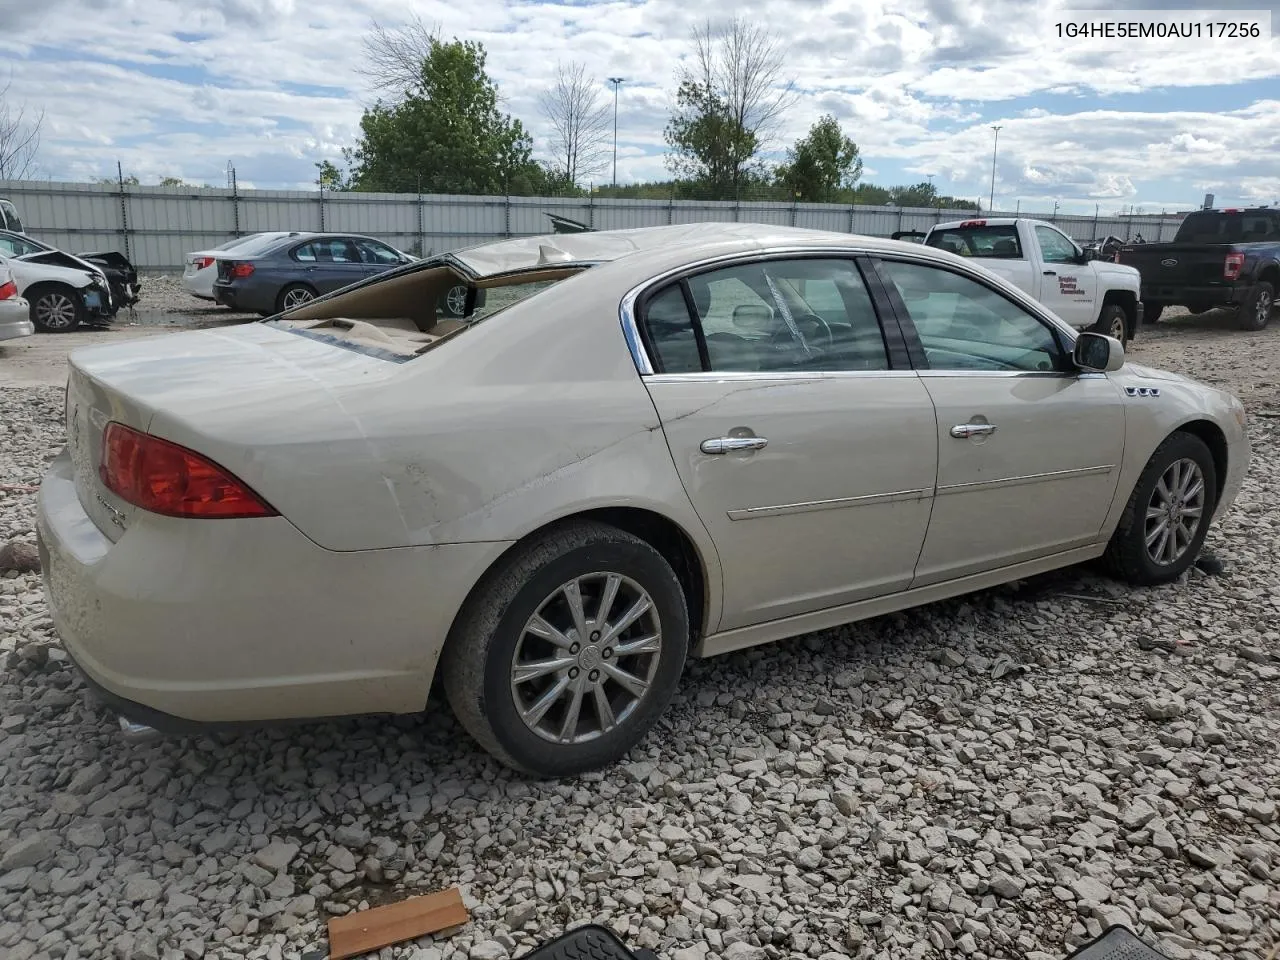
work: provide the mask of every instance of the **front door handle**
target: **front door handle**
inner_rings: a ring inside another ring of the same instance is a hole
[[[954,426],[951,428],[950,433],[953,438],[964,439],[976,436],[984,436],[992,434],[997,430],[996,425],[987,423],[968,423]]]
[[[1042,275],[1049,276],[1056,276],[1057,272],[1054,270],[1044,270]]]
[[[751,436],[753,437],[722,437],[706,439],[700,445],[701,452],[710,455],[721,455],[733,452],[763,449],[767,444],[767,438]]]

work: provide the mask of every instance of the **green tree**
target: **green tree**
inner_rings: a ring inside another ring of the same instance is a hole
[[[105,185],[117,185],[121,182],[119,178],[114,176],[104,176],[95,178],[93,182]],[[135,175],[128,175],[123,178],[123,184],[127,186],[140,186],[140,179]]]
[[[709,199],[740,199],[746,186],[760,183],[764,178],[758,155],[769,146],[779,122],[795,98],[792,84],[783,77],[785,61],[779,39],[765,27],[735,16],[725,27],[714,31],[709,23],[694,31],[692,61],[679,72],[675,109],[664,132],[670,149],[666,163],[675,175],[694,182]]]
[[[807,202],[828,202],[835,199],[836,191],[853,187],[861,175],[863,166],[857,145],[846,136],[835,117],[827,113],[812,126],[807,136],[799,140],[788,152],[788,162],[776,169],[777,179],[799,200]]]
[[[394,104],[379,102],[363,113],[360,137],[355,147],[344,152],[350,169],[350,187],[368,191],[412,191],[466,194],[527,193],[547,187],[546,172],[532,160],[532,140],[520,122],[499,110],[497,87],[485,70],[486,56],[483,45],[470,41],[443,41],[431,36],[428,55],[422,61],[418,83]]]
[[[920,208],[937,207],[940,196],[930,181],[923,181],[913,185],[894,186],[890,191],[890,202],[894,205],[902,207],[915,207]]]
[[[159,181],[159,186],[173,187],[188,186],[180,177],[166,176]]]
[[[318,172],[316,183],[320,188],[332,191],[339,191],[347,189],[346,181],[340,168],[330,160],[326,159],[314,164]]]

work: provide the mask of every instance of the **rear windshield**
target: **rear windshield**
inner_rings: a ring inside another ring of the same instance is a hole
[[[992,226],[957,227],[933,230],[925,241],[927,245],[964,256],[1003,259],[1024,259],[1016,227],[1012,225]]]
[[[1244,211],[1233,213],[1205,211],[1190,214],[1183,222],[1175,237],[1175,242],[1218,244],[1269,241],[1280,241],[1280,211]]]
[[[249,256],[264,252],[282,243],[286,238],[279,235],[248,238],[246,242],[232,248],[237,255],[244,256]]]

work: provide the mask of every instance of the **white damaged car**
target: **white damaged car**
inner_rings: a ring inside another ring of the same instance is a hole
[[[63,332],[84,324],[104,325],[110,322],[118,308],[113,299],[108,278],[102,269],[87,261],[29,238],[6,232],[0,235],[0,267],[8,268],[19,295],[30,304],[30,319],[36,329],[45,332]]]

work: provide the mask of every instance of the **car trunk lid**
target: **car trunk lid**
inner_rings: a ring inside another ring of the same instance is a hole
[[[273,435],[270,422],[263,423],[262,410],[275,411],[286,417],[303,410],[312,421],[328,419],[334,425],[349,423],[352,417],[344,410],[339,396],[344,389],[375,386],[401,369],[399,364],[290,334],[260,323],[225,331],[196,331],[81,349],[70,354],[66,417],[67,438],[79,501],[98,528],[114,542],[125,532],[138,509],[109,491],[99,476],[105,426],[113,421],[193,449],[236,476],[253,472],[254,444],[240,440],[255,429],[264,438]]]

